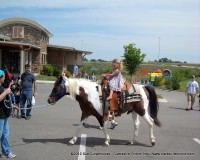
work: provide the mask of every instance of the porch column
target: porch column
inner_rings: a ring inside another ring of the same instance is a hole
[[[32,52],[30,50],[29,55],[29,63],[32,67]]]
[[[2,69],[2,49],[0,49],[0,69]]]
[[[23,49],[20,51],[20,74],[21,76],[23,72],[24,74],[24,72],[25,68],[24,70],[25,66],[25,62],[24,64],[25,60],[25,53]]]

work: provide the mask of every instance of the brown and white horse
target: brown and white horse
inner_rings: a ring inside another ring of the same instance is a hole
[[[73,137],[68,143],[72,145],[75,144],[80,133],[81,128],[89,116],[95,116],[99,123],[102,128],[103,132],[105,136],[105,140],[104,144],[109,147],[110,138],[106,130],[103,114],[103,108],[99,98],[99,93],[97,89],[99,85],[95,82],[93,82],[84,79],[80,79],[68,78],[64,76],[60,76],[55,83],[51,94],[48,99],[48,104],[54,104],[65,95],[69,95],[73,99],[78,101],[81,109],[82,113],[81,121],[75,135]],[[129,109],[125,110],[132,113],[132,117],[134,122],[134,133],[133,137],[129,142],[129,144],[133,144],[135,138],[138,134],[139,124],[140,124],[138,114],[145,119],[145,121],[149,124],[150,140],[152,145],[155,145],[156,140],[153,134],[153,123],[160,127],[160,123],[157,118],[158,106],[157,97],[155,92],[152,88],[147,86],[144,88],[143,86],[139,85],[141,96],[142,97],[140,102],[135,102],[128,104]],[[148,106],[150,106],[150,116],[148,113]]]

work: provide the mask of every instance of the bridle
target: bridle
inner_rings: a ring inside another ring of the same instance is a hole
[[[65,83],[64,79],[63,81],[62,79],[61,85],[61,89],[59,90],[55,93],[49,96],[50,97],[52,98],[54,104],[55,103],[59,100],[56,100],[56,96],[59,96],[60,99],[63,95],[62,94],[64,90],[66,90]],[[65,92],[66,92],[66,91],[65,91]]]

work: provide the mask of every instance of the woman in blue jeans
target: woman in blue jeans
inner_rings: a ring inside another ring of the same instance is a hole
[[[5,79],[5,74],[3,70],[0,70],[0,141],[2,152],[2,156],[0,153],[0,157],[6,156],[8,158],[15,158],[16,156],[11,152],[8,140],[9,136],[9,128],[8,119],[9,115],[7,114],[5,105],[4,104],[4,98],[11,92],[10,88],[6,89],[5,90],[3,86],[2,88],[2,85]]]

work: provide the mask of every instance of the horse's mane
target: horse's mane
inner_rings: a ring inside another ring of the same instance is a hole
[[[79,87],[85,88],[84,89],[85,91],[88,95],[88,99],[91,100],[91,98],[92,92],[96,91],[96,86],[97,86],[99,85],[95,82],[89,81],[91,80],[83,79],[71,78],[63,77],[65,81],[65,85],[68,87],[69,91],[70,97],[75,100],[76,99],[76,95],[80,94],[79,93]]]

